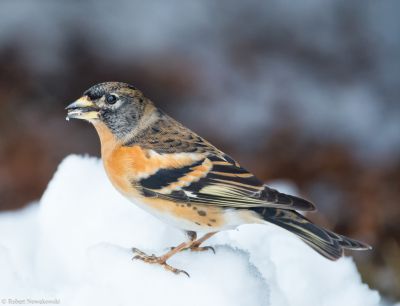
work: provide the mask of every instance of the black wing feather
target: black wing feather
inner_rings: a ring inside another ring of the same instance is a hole
[[[156,193],[158,197],[168,198],[175,201],[197,203],[205,205],[213,205],[227,207],[243,208],[260,207],[273,207],[285,209],[314,210],[315,208],[313,204],[303,199],[282,193],[268,187],[261,181],[245,169],[227,155],[219,156],[212,155],[207,157],[208,161],[212,161],[212,167],[208,173],[203,177],[179,189],[170,191],[167,193],[161,191],[162,188],[166,187],[192,172],[194,167],[201,165],[205,160],[198,161],[186,166],[179,168],[161,169],[149,177],[138,182],[146,192],[143,195]]]
[[[180,178],[186,175],[191,172],[193,167],[199,166],[204,160],[193,163],[193,164],[179,168],[160,169],[154,174],[141,180],[140,183],[144,188],[151,189],[155,190],[160,189],[169,185],[176,182]]]

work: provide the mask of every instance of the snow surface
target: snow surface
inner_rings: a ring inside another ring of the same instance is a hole
[[[211,252],[196,253],[184,252],[172,258],[170,264],[188,271],[191,276],[175,275],[160,267],[132,260],[130,248],[134,246],[149,252],[159,254],[183,240],[184,236],[179,230],[169,227],[135,206],[116,192],[107,179],[99,159],[72,155],[63,161],[39,203],[17,212],[0,214],[0,298],[37,299],[58,299],[61,305],[87,306],[92,305],[230,305],[255,305],[292,306],[329,305],[364,306],[379,305],[380,298],[378,293],[362,283],[353,260],[349,256],[336,262],[326,260],[289,233],[274,226],[256,225],[241,226],[237,230],[222,232],[210,239],[208,243],[216,248],[216,256]]]

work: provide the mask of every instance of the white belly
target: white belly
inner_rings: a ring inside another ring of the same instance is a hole
[[[192,219],[183,218],[167,210],[161,211],[161,210],[141,201],[135,198],[130,200],[135,204],[141,208],[165,223],[182,230],[189,231],[202,232],[206,233],[226,230],[233,229],[242,224],[257,223],[261,223],[261,221],[253,212],[245,210],[238,210],[233,208],[221,209],[218,218],[218,222],[197,222]]]

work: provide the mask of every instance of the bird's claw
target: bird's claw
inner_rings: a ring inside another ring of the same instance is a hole
[[[190,278],[190,277],[189,273],[183,270],[175,268],[169,265],[165,262],[164,263],[160,263],[160,265],[162,265],[165,269],[170,271],[174,273],[175,274],[180,274],[180,273],[184,274],[188,277]]]
[[[149,257],[149,255],[148,255],[142,251],[138,249],[133,247],[132,249],[131,249],[134,254],[137,254],[144,257]],[[155,254],[150,255],[153,256],[155,256]],[[137,257],[136,255],[134,258]]]
[[[216,252],[214,248],[215,247],[207,246],[202,247],[198,246],[193,246],[189,248],[192,251],[197,252],[201,252],[211,250],[215,255],[216,253]]]
[[[152,264],[158,264],[162,266],[167,270],[172,272],[175,274],[180,274],[180,273],[184,274],[188,277],[190,277],[190,276],[186,271],[175,268],[169,265],[163,257],[158,257],[153,254],[152,255],[148,255],[141,251],[135,248],[132,248],[132,251],[137,254],[131,259],[134,260],[139,260]]]

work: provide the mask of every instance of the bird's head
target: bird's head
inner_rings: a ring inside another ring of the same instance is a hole
[[[67,119],[82,119],[90,122],[95,125],[103,123],[113,134],[119,138],[123,137],[135,128],[138,124],[148,106],[152,106],[151,101],[145,98],[141,92],[134,87],[128,84],[120,82],[105,82],[93,86],[83,93],[82,97],[66,107],[68,112]]]

